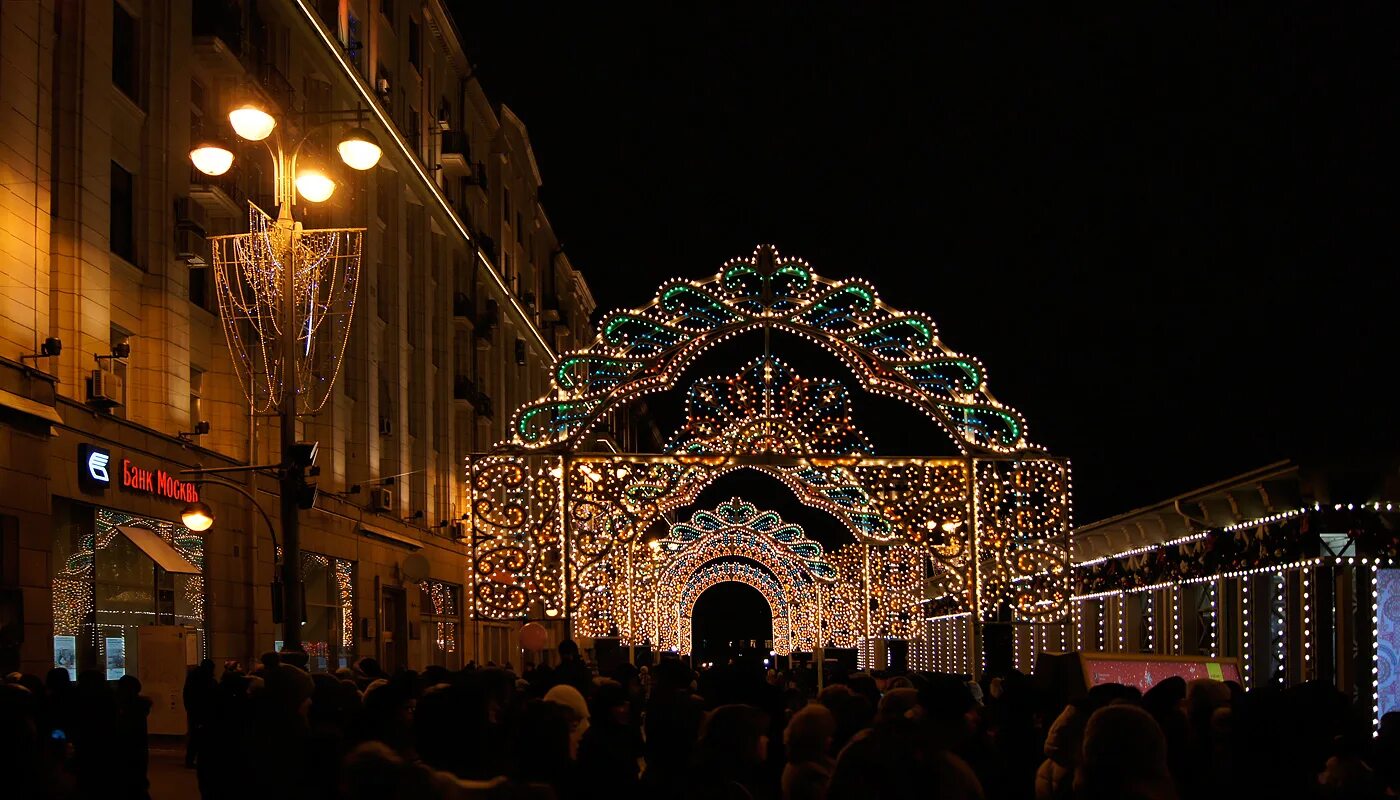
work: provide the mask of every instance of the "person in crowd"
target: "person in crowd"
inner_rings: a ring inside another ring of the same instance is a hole
[[[1115,800],[1126,798],[1137,800],[1172,800],[1177,796],[1168,767],[1166,738],[1152,716],[1138,706],[1117,702],[1095,711],[1086,723],[1083,736],[1083,755],[1074,777],[1075,800]]]
[[[569,708],[558,703],[533,699],[525,702],[517,714],[508,752],[508,777],[524,785],[550,789],[558,799],[585,796],[576,780],[577,771],[570,753],[570,732],[572,714]]]
[[[214,662],[205,658],[199,665],[188,671],[182,693],[182,698],[187,720],[187,730],[186,749],[184,763],[187,768],[195,768],[198,750],[202,742],[209,709],[217,689]]]
[[[553,687],[546,692],[543,699],[548,702],[557,704],[567,709],[570,726],[569,743],[569,755],[572,760],[577,760],[579,744],[590,725],[590,715],[589,708],[582,694],[571,685],[562,683]]]
[[[105,796],[141,799],[149,797],[148,765],[149,761],[148,736],[148,720],[153,702],[141,695],[142,685],[138,678],[128,673],[117,680],[114,693],[115,709],[114,749],[112,763],[114,769],[110,790]]]
[[[631,694],[627,688],[615,681],[609,680],[598,685],[594,695],[591,712],[591,724],[583,735],[578,752],[579,778],[582,786],[608,786],[613,797],[623,800],[640,796],[640,775],[643,763],[643,745],[639,726],[633,715]]]
[[[645,734],[645,751],[646,767],[643,777],[649,792],[677,792],[682,785],[704,715],[702,699],[691,692],[692,674],[688,667],[678,659],[664,659],[652,668],[653,689],[646,711]]]
[[[768,756],[768,733],[769,721],[762,711],[752,706],[733,704],[717,707],[706,716],[699,731],[690,778],[686,783],[683,796],[690,798],[744,799],[772,797],[773,793],[765,783],[763,768]]]
[[[559,665],[554,670],[553,678],[556,684],[565,684],[573,687],[586,699],[591,696],[593,688],[593,674],[591,669],[583,662],[578,645],[571,639],[565,638],[558,644]]]
[[[918,689],[918,705],[901,716],[885,719],[872,728],[861,730],[841,752],[826,795],[833,800],[849,798],[876,798],[886,800],[934,796],[956,800],[979,800],[983,795],[980,783],[966,762],[952,752],[952,746],[966,736],[968,713],[976,704],[964,682],[953,676],[935,676]]]
[[[827,707],[818,703],[810,703],[794,713],[784,732],[787,763],[781,775],[781,797],[785,800],[821,800],[825,798],[835,764],[831,751],[836,729],[835,717]]]

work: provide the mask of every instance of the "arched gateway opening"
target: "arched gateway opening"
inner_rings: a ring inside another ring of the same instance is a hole
[[[559,358],[548,394],[515,411],[511,440],[468,460],[474,611],[480,619],[554,619],[574,635],[616,638],[622,645],[687,652],[692,634],[687,616],[699,594],[685,595],[686,580],[744,573],[746,583],[772,590],[774,648],[858,647],[867,665],[876,662],[886,640],[910,641],[911,662],[949,663],[952,647],[969,673],[978,670],[980,623],[997,619],[1045,623],[1062,619],[1067,591],[1070,490],[1068,464],[1029,443],[1023,417],[991,396],[982,364],[945,346],[929,317],[888,307],[864,281],[822,279],[804,262],[761,246],[751,258],[730,260],[713,278],[668,281],[647,307],[608,314],[594,343]],[[789,547],[755,505],[737,499],[665,529],[664,519],[693,505],[703,490],[721,476],[747,468],[785,484],[803,503],[831,514],[850,534],[850,542],[811,559],[809,542]],[[957,447],[953,457],[879,456],[852,419],[849,382],[867,392],[899,398],[923,412]],[[601,421],[640,396],[685,385],[685,420],[659,453],[591,453],[587,443]],[[796,334],[837,356],[848,375],[801,376],[768,348],[773,330]],[[749,331],[763,331],[763,349],[728,374],[693,376],[687,372],[701,352]]]

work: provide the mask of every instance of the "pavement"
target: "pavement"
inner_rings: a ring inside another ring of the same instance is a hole
[[[200,796],[195,770],[184,767],[185,746],[183,737],[162,737],[152,736],[149,743],[149,753],[148,774],[151,800],[197,800]]]

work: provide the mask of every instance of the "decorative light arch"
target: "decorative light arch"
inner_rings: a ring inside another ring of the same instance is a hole
[[[713,563],[744,559],[772,576],[789,611],[784,638],[789,648],[810,651],[818,639],[820,594],[815,584],[836,582],[838,571],[827,562],[821,544],[806,537],[800,525],[785,521],[774,511],[759,511],[753,504],[735,498],[711,510],[698,510],[689,521],[672,524],[668,537],[651,543],[652,560],[660,563],[639,582],[635,575],[617,576],[631,583],[633,587],[614,586],[612,596],[625,598],[635,606],[627,611],[633,627],[639,623],[647,640],[657,642],[662,648],[674,646],[682,637],[682,631],[669,627],[668,613],[657,610],[685,606],[684,593],[696,575]],[[635,599],[640,588],[641,601]]]
[[[996,400],[988,390],[986,371],[976,359],[953,351],[939,339],[934,321],[922,313],[900,311],[880,301],[871,285],[859,279],[833,281],[815,274],[804,260],[780,256],[772,246],[760,246],[751,257],[730,260],[711,278],[694,282],[676,278],[663,284],[650,305],[629,311],[613,311],[602,320],[599,335],[591,345],[560,357],[548,393],[518,410],[511,419],[511,443],[529,449],[556,447],[576,448],[604,415],[645,394],[670,389],[698,355],[718,343],[751,330],[783,330],[816,343],[845,363],[868,391],[904,399],[942,425],[963,453],[1030,451],[1022,415]]]
[[[1060,619],[1066,599],[1071,486],[1068,463],[1028,444],[1023,418],[991,397],[981,364],[944,347],[927,317],[886,307],[861,280],[828,281],[801,262],[761,246],[752,258],[732,261],[708,281],[670,281],[647,308],[606,316],[597,342],[559,359],[550,395],[519,408],[512,419],[512,439],[467,460],[475,612],[482,618],[561,617],[578,633],[639,644],[655,635],[656,627],[637,620],[638,581],[657,580],[661,566],[640,542],[656,519],[694,502],[703,488],[734,469],[756,469],[784,483],[806,504],[829,511],[853,532],[856,542],[826,554],[831,566],[859,563],[860,586],[838,585],[822,595],[823,640],[836,646],[872,636],[917,637],[920,619],[905,601],[911,596],[980,621],[1005,605],[1019,621]],[[644,393],[674,387],[699,352],[750,330],[789,331],[825,348],[846,363],[866,390],[900,398],[922,409],[952,436],[961,457],[877,457],[851,419],[848,392],[835,380],[802,378],[768,352],[731,375],[697,380],[686,396],[687,421],[661,454],[583,452],[580,447],[597,420]]]
[[[790,655],[793,649],[789,631],[794,612],[778,580],[766,570],[745,562],[725,560],[709,563],[693,573],[681,589],[679,603],[669,607],[676,610],[676,630],[678,638],[672,648],[682,654],[690,654],[693,646],[693,617],[694,607],[700,596],[710,588],[721,583],[734,582],[746,584],[758,590],[770,607],[773,623],[773,650],[779,655]]]

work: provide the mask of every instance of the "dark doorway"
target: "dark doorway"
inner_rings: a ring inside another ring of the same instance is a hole
[[[406,667],[408,637],[405,595],[403,589],[395,587],[385,587],[382,591],[382,606],[381,667],[389,674],[394,674],[400,669]]]
[[[723,664],[736,657],[760,661],[769,657],[772,637],[772,613],[767,601],[758,590],[746,584],[735,582],[719,583],[705,591],[696,602],[692,618],[694,627],[692,637],[693,664],[709,662]]]

